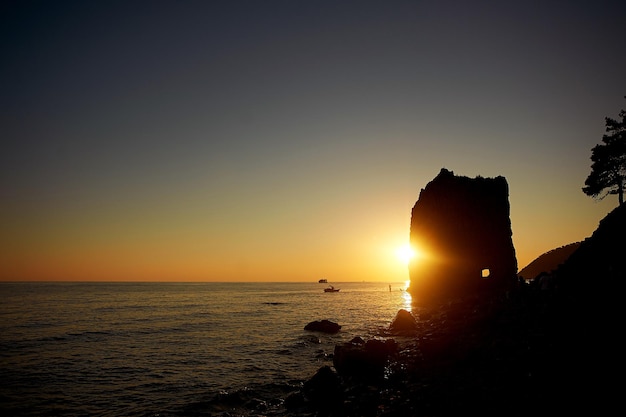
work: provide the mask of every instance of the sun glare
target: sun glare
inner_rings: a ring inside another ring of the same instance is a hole
[[[396,249],[396,255],[401,262],[408,265],[412,258],[413,259],[416,255],[416,251],[408,244],[406,244]]]

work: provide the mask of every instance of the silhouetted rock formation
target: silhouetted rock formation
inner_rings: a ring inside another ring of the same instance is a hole
[[[516,280],[517,265],[509,215],[508,184],[505,178],[501,176],[494,178],[456,176],[452,171],[443,170],[422,190],[412,212],[410,235],[411,244],[426,255],[414,259],[409,266],[411,283],[410,290],[415,300],[419,302],[437,298],[441,299],[465,293],[472,293],[479,290],[505,288]]]

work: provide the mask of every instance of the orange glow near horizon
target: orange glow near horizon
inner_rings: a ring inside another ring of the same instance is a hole
[[[400,203],[389,206],[386,202],[375,209],[359,212],[359,207],[377,202],[356,200],[355,205],[338,205],[322,217],[317,207],[289,208],[299,214],[291,220],[273,219],[270,223],[265,212],[259,214],[265,221],[237,212],[238,223],[214,214],[210,215],[195,209],[184,216],[173,215],[175,204],[158,206],[147,216],[138,208],[110,212],[99,206],[77,214],[70,210],[48,209],[45,216],[28,221],[28,210],[19,210],[21,221],[9,224],[0,238],[0,281],[61,281],[226,282],[315,282],[322,277],[337,282],[357,281],[402,282],[409,278],[409,266],[426,268],[446,261],[433,244],[425,240],[408,243],[410,219]],[[562,245],[562,241],[541,241],[546,248],[537,249],[536,238],[522,235],[525,229],[513,223],[518,269],[524,268],[541,251]],[[303,230],[295,226],[303,217],[322,225]],[[576,239],[558,234],[566,242]],[[590,235],[592,231],[581,231],[580,235]],[[588,222],[590,230],[597,222]],[[90,221],[89,212],[97,221]]]
[[[316,245],[310,239],[306,245],[296,239],[284,239],[292,244],[287,246],[279,242],[270,242],[265,246],[249,240],[233,241],[223,240],[221,244],[210,242],[203,244],[196,239],[180,237],[174,245],[167,240],[121,242],[117,245],[95,239],[85,239],[84,244],[74,246],[60,237],[54,241],[55,245],[41,245],[37,251],[24,251],[16,245],[0,255],[0,265],[3,265],[0,281],[96,281],[195,282],[223,281],[236,282],[282,282],[315,281],[323,277],[335,282],[348,281],[361,281],[402,282],[408,278],[407,262],[414,254],[408,250],[409,245],[397,245],[404,240],[401,229],[397,234],[384,236],[382,233],[357,239],[335,240]]]

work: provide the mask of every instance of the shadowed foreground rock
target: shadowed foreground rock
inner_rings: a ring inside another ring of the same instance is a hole
[[[324,366],[318,370],[315,375],[304,383],[302,391],[305,396],[315,407],[323,410],[327,410],[339,407],[343,399],[343,390],[341,386],[341,382],[339,376],[328,366]]]
[[[333,358],[333,364],[338,373],[343,376],[357,376],[367,381],[376,380],[382,378],[389,359],[393,355],[397,352],[397,345],[393,339],[381,340],[373,339],[365,341],[360,338],[355,338],[350,342],[335,346]]]
[[[418,327],[417,322],[412,314],[408,311],[404,309],[400,309],[389,327],[390,333],[397,335],[412,335],[416,334]]]
[[[555,308],[559,303],[557,299],[546,300],[534,289],[527,286],[513,291],[506,297],[479,302],[471,297],[458,299],[420,310],[416,338],[402,338],[401,343],[390,339],[364,342],[361,338],[335,347],[334,368],[326,367],[304,384],[307,388],[293,394],[285,404],[288,416],[334,416],[338,417],[387,416],[446,416],[469,415],[494,416],[541,416],[564,415],[586,411],[596,416],[608,412],[611,398],[607,379],[600,375],[609,368],[594,369],[594,364],[607,364],[605,359],[599,360],[604,349],[580,342],[586,335],[588,329],[576,327],[581,323],[574,310],[560,311]],[[583,326],[589,326],[589,321],[582,321]],[[596,390],[603,386],[601,394]]]

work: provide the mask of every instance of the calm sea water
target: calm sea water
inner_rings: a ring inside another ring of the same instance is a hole
[[[100,415],[104,416],[141,415],[149,416],[184,415],[186,410],[197,408],[217,396],[244,390],[281,394],[313,375],[320,366],[332,363],[331,355],[335,345],[357,336],[372,337],[389,324],[400,308],[410,309],[410,300],[402,283],[391,284],[392,292],[386,283],[332,283],[342,290],[338,293],[323,293],[324,284],[310,283],[0,283],[0,409],[3,415]],[[332,336],[303,330],[309,321],[328,319],[343,325],[341,332]]]

